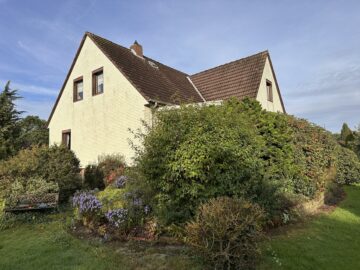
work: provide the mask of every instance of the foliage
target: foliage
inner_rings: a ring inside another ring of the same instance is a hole
[[[359,159],[360,157],[360,127],[358,127],[358,129],[354,131],[351,130],[345,122],[342,127],[341,132],[340,134],[335,134],[337,140],[340,145],[351,150],[355,152]]]
[[[137,134],[137,139],[142,140],[142,147],[137,147],[136,169],[142,179],[141,194],[147,194],[157,216],[164,224],[181,223],[191,218],[199,204],[217,196],[244,197],[262,206],[270,219],[275,216],[281,215],[297,201],[297,196],[312,198],[319,192],[325,190],[327,171],[334,166],[336,156],[334,152],[337,142],[329,132],[304,120],[282,114],[263,111],[259,102],[249,99],[241,101],[231,99],[218,106],[181,106],[175,109],[167,109],[156,112],[156,125],[144,133]]]
[[[124,175],[120,175],[122,176],[117,177],[114,182],[114,186],[117,188],[125,188],[126,180],[127,182],[127,177]]]
[[[215,269],[254,269],[260,253],[258,246],[258,242],[261,237],[261,227],[264,215],[263,210],[257,205],[243,199],[234,199],[226,197],[218,197],[210,200],[206,203],[200,206],[196,215],[195,220],[187,224],[185,228],[186,242],[214,265]]]
[[[294,178],[294,189],[295,193],[303,194],[313,199],[317,191],[324,191],[326,184],[325,177],[329,169],[334,166],[336,158],[335,150],[337,145],[337,143],[331,133],[320,127],[310,123],[303,119],[298,119],[288,115],[288,123],[294,133],[293,142],[295,149],[293,162],[300,168]]]
[[[15,101],[20,98],[17,93],[17,90],[12,90],[10,87],[10,81],[8,81],[4,89],[0,94],[0,160],[5,159],[15,154],[18,148],[17,141],[20,134],[20,129],[18,124],[20,117],[21,112],[16,109]]]
[[[98,188],[98,189],[102,190],[105,188],[104,177],[104,173],[99,168],[97,165],[88,165],[85,167],[84,176],[84,184],[85,188],[92,189],[90,190],[94,189]]]
[[[15,206],[20,196],[25,195],[43,195],[49,193],[59,193],[59,187],[57,183],[53,182],[46,182],[43,178],[37,177],[33,178],[26,179],[22,178],[18,178],[13,181],[7,194],[5,197],[6,199],[6,204],[9,206]]]
[[[5,179],[7,181],[13,181],[18,178],[28,179],[38,177],[44,179],[48,182],[57,183],[60,189],[60,199],[64,200],[74,193],[81,185],[81,180],[79,174],[79,161],[72,151],[62,146],[51,146],[50,148],[45,146],[33,146],[33,147],[19,151],[19,153],[13,157],[0,163],[0,179]]]
[[[111,225],[117,228],[123,227],[126,226],[127,221],[128,217],[128,210],[123,208],[118,208],[120,209],[109,210],[105,215],[105,216]]]
[[[336,164],[337,169],[336,176],[336,182],[340,184],[348,184],[359,183],[360,181],[360,162],[358,158],[354,152],[346,148],[339,146],[337,149],[337,160]]]
[[[47,121],[41,119],[37,116],[31,116],[31,115],[24,118],[19,121],[20,133],[18,145],[20,149],[28,148],[33,145],[47,145],[49,140],[49,133],[47,127]]]
[[[76,207],[81,218],[82,217],[93,218],[101,212],[102,203],[101,205],[101,203],[93,193],[81,191],[82,192],[76,192],[73,197],[72,204],[73,202],[73,207]]]
[[[125,197],[124,195],[127,191],[123,189],[119,189],[112,186],[107,186],[104,190],[97,193],[96,195],[97,197],[100,201],[103,207],[102,208],[102,212],[106,212],[112,209],[123,208],[125,205]]]
[[[113,182],[117,176],[122,175],[124,172],[125,166],[126,166],[124,157],[122,155],[118,154],[113,154],[111,155],[104,155],[99,157],[98,160],[98,167],[103,173],[105,177],[105,181],[108,185],[109,184]]]
[[[344,147],[348,146],[349,142],[353,140],[354,138],[353,132],[352,131],[347,124],[348,123],[343,123],[342,130],[341,128],[340,141],[339,141]]]

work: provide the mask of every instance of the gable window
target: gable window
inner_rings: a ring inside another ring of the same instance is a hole
[[[79,101],[83,99],[83,78],[82,76],[78,78],[74,80],[73,100],[74,102]]]
[[[71,149],[71,130],[64,130],[62,133],[62,145],[66,146],[69,149]]]
[[[273,97],[272,82],[268,80],[266,82],[267,96],[267,100],[271,102],[273,102]]]
[[[104,91],[104,79],[103,68],[101,68],[94,71],[93,70],[92,81],[92,91],[93,95],[97,95],[103,93]]]

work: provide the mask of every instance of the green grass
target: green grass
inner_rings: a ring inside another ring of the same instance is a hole
[[[137,246],[136,244],[113,243],[103,244],[98,240],[82,240],[74,237],[66,232],[58,220],[50,223],[27,225],[21,225],[11,229],[0,231],[0,270],[41,269],[51,270],[62,269],[94,269],[98,270],[107,269],[172,269],[176,270],[187,269],[201,269],[197,261],[184,254],[182,248],[168,247],[156,247],[148,245]]]
[[[263,270],[273,269],[300,270],[322,270],[335,270],[360,269],[360,185],[345,188],[347,196],[343,202],[339,205],[334,212],[314,218],[309,222],[296,228],[291,228],[284,234],[274,237],[264,246],[264,259],[260,269]]]
[[[79,239],[69,234],[61,223],[62,218],[55,217],[53,221],[46,223],[29,225],[19,225],[11,229],[0,231],[0,270],[43,269],[94,269],[98,270],[107,269],[170,269],[174,270],[189,269],[203,269],[200,262],[186,255],[181,248],[170,246],[159,246],[117,243],[103,244],[97,240],[91,240]],[[287,232],[273,237],[268,241],[264,243],[263,259],[259,269],[264,270],[276,269],[297,270],[335,270],[360,269],[360,186],[346,187],[347,197],[333,212],[316,217],[306,223],[287,228]]]

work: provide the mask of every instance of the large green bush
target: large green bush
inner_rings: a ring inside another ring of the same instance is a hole
[[[352,151],[344,147],[338,146],[336,153],[337,153],[336,168],[336,182],[340,184],[348,184],[359,183],[360,181],[360,162],[356,154]]]
[[[143,152],[141,152],[137,161],[138,169],[145,175],[145,179],[156,192],[156,210],[161,219],[166,223],[184,221],[193,216],[199,204],[206,201],[210,198],[223,195],[234,196],[242,196],[256,184],[249,184],[259,181],[262,170],[261,151],[264,147],[264,141],[259,138],[252,126],[248,116],[238,113],[236,105],[228,106],[217,106],[201,107],[193,106],[164,111],[158,114],[156,125],[145,138]]]
[[[219,197],[201,205],[199,208],[194,221],[187,223],[185,227],[185,242],[189,244],[207,260],[211,262],[216,269],[254,269],[260,252],[258,246],[258,242],[262,237],[261,228],[264,216],[263,210],[257,205],[242,199],[234,199],[226,197]]]
[[[199,204],[217,196],[244,197],[262,206],[270,219],[281,215],[302,197],[312,198],[319,192],[325,191],[327,181],[332,180],[329,173],[335,165],[337,141],[329,132],[304,120],[283,114],[268,112],[261,109],[261,105],[257,101],[246,99],[241,102],[233,98],[218,106],[181,106],[175,109],[167,109],[156,112],[155,125],[144,134],[138,134],[138,138],[142,139],[142,147],[137,148],[136,168],[144,183],[142,187],[147,193],[152,195],[152,202],[156,214],[163,223],[181,223],[192,217]]]
[[[317,191],[324,191],[326,184],[328,170],[335,166],[337,143],[332,134],[324,129],[309,122],[303,119],[299,119],[291,116],[287,116],[288,121],[287,121],[293,132],[293,144],[295,148],[295,153],[294,162],[298,165],[300,169],[294,180],[294,191],[297,193],[303,194],[311,198],[314,197]]]
[[[0,179],[4,179],[3,181],[11,182],[19,178],[24,179],[24,181],[33,178],[41,178],[48,182],[58,183],[60,190],[60,199],[64,200],[74,193],[74,191],[81,187],[81,180],[79,174],[79,161],[72,151],[62,146],[54,146],[50,147],[44,146],[35,146],[31,148],[22,150],[15,156],[7,160],[0,163]]]

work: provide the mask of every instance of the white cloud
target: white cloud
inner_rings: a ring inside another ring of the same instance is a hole
[[[13,89],[17,89],[20,96],[24,93],[34,95],[46,96],[51,97],[56,97],[59,91],[59,90],[45,87],[28,84],[17,83],[15,82],[11,82],[11,88]],[[5,85],[6,81],[7,80],[2,80],[0,79],[1,86]]]
[[[40,101],[23,99],[17,100],[18,110],[23,111],[24,111],[24,116],[27,115],[36,115],[43,119],[47,120],[53,105],[53,101],[44,100]]]

